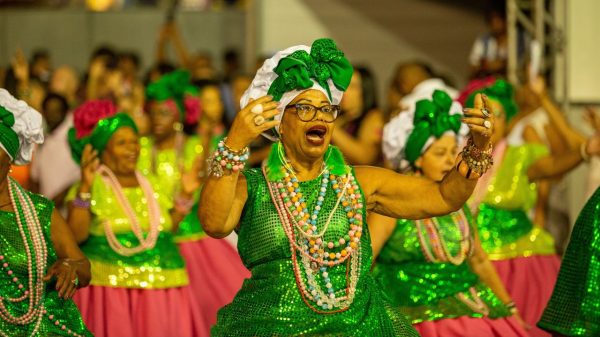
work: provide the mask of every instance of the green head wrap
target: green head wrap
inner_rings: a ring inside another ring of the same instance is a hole
[[[4,107],[0,106],[0,142],[9,155],[12,161],[16,157],[19,150],[19,138],[16,132],[12,128],[15,123],[15,119],[13,114]]]
[[[295,90],[304,90],[313,87],[313,79],[323,88],[326,90],[329,99],[333,102],[332,94],[328,82],[329,79],[337,89],[344,92],[349,85],[353,74],[353,68],[349,61],[345,58],[343,52],[336,48],[334,40],[322,38],[314,41],[311,47],[310,54],[304,50],[297,50],[280,60],[274,71],[278,76],[272,83],[267,94],[272,95],[275,101],[279,101],[283,94]]]
[[[518,108],[514,99],[514,93],[513,86],[505,80],[498,79],[491,85],[479,90],[475,91],[469,95],[465,103],[465,107],[474,107],[475,94],[482,93],[486,95],[491,99],[498,101],[503,107],[505,113],[506,121],[510,121],[516,114],[518,110]]]
[[[183,70],[179,70],[164,75],[158,80],[148,85],[146,92],[146,96],[148,100],[161,102],[171,99],[174,101],[178,108],[180,115],[180,120],[184,121],[186,112],[185,99],[186,95],[197,96],[199,92],[197,88],[190,83],[190,76],[189,72]]]
[[[450,113],[453,102],[451,97],[444,91],[437,90],[433,92],[432,100],[421,100],[416,103],[414,118],[413,122],[414,128],[407,140],[405,148],[405,158],[410,164],[414,166],[415,161],[421,156],[423,148],[431,137],[439,138],[449,130],[458,135],[461,128],[461,121],[462,115],[459,113],[450,115]]]
[[[100,120],[89,135],[88,135],[78,139],[76,135],[76,128],[71,128],[68,133],[68,139],[73,158],[79,165],[84,148],[87,144],[91,144],[94,149],[98,151],[98,156],[102,153],[113,134],[119,129],[123,127],[131,127],[137,134],[138,130],[136,124],[130,116],[125,113],[118,113],[114,115]]]

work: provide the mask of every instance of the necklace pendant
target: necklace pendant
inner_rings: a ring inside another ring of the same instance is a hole
[[[319,270],[319,265],[316,261],[312,261],[310,264],[311,269],[316,272],[317,271]]]

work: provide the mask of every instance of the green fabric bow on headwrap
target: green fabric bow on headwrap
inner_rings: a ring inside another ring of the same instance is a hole
[[[77,140],[75,128],[71,128],[68,133],[68,141],[71,148],[72,156],[75,161],[80,164],[81,159],[84,149],[87,144],[91,144],[94,149],[98,152],[98,156],[101,155],[113,134],[119,129],[123,127],[131,127],[137,134],[138,130],[136,124],[130,116],[125,113],[119,113],[107,118],[101,119],[89,135]]]
[[[461,114],[449,114],[452,106],[452,99],[445,91],[435,90],[432,96],[432,100],[421,100],[416,103],[414,118],[413,122],[414,128],[407,140],[405,148],[405,158],[410,164],[414,166],[415,161],[421,156],[423,148],[427,142],[432,136],[438,139],[446,132],[451,131],[458,135],[461,127]]]
[[[506,81],[500,79],[495,81],[492,85],[480,90],[471,93],[465,103],[465,107],[473,107],[476,94],[482,93],[488,96],[488,98],[498,101],[503,107],[505,113],[506,121],[510,121],[516,114],[518,112],[518,108],[514,99],[514,93],[513,86]]]
[[[328,99],[332,99],[331,92],[327,81],[331,79],[336,88],[344,92],[349,85],[353,74],[353,68],[349,61],[345,58],[343,52],[338,49],[332,39],[318,39],[313,42],[311,49],[310,54],[303,50],[298,50],[280,60],[274,71],[278,76],[273,82],[268,90],[268,94],[272,96],[275,101],[279,101],[282,96],[287,92],[295,90],[310,89],[313,85],[313,78],[328,94]]]
[[[16,157],[19,150],[20,143],[19,142],[19,138],[16,132],[12,128],[15,123],[15,119],[13,114],[4,107],[0,106],[0,142],[8,153],[12,161]]]
[[[189,71],[179,70],[164,75],[158,80],[148,85],[146,92],[146,96],[148,100],[161,102],[169,99],[173,99],[179,110],[181,120],[183,121],[185,116],[185,105],[184,103],[186,95],[190,95],[197,96],[199,92],[197,88],[191,84]]]

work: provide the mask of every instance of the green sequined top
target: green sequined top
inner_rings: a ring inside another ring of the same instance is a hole
[[[28,273],[28,263],[22,238],[19,232],[15,213],[0,210],[0,253],[8,264],[7,268],[0,264],[0,296],[4,298],[8,297],[12,298],[20,296],[27,287]],[[72,336],[69,331],[86,336],[92,336],[84,324],[77,308],[73,301],[59,298],[58,293],[55,288],[55,281],[46,285],[44,301],[44,306],[47,311],[42,317],[38,332],[33,336]],[[44,235],[47,246],[47,268],[57,261],[57,256],[52,244],[50,231],[51,223],[51,217],[54,207],[53,203],[41,196],[27,192],[35,206],[40,223],[43,228]],[[36,323],[16,326],[0,319],[0,332],[10,336],[30,336]],[[4,304],[12,315],[23,315],[29,307],[28,301],[14,303],[4,300]],[[12,280],[16,275],[25,287],[21,290]],[[32,239],[28,239],[28,245],[33,245]],[[8,269],[12,270],[13,276],[8,275]],[[64,331],[61,326],[65,326]]]
[[[568,247],[562,261],[557,281],[551,298],[537,326],[546,330],[557,332],[566,336],[580,336],[593,337],[600,336],[600,188],[598,188],[584,207],[577,220],[573,229]]]
[[[260,169],[249,169],[244,172],[248,188],[248,197],[241,219],[239,231],[238,249],[243,262],[252,274],[251,278],[245,280],[242,287],[231,304],[219,310],[217,323],[212,330],[212,336],[369,336],[417,336],[416,332],[404,316],[394,310],[388,305],[369,272],[372,256],[368,231],[365,225],[361,238],[362,258],[355,298],[348,310],[339,313],[327,314],[319,314],[313,311],[305,304],[297,287],[292,264],[290,247],[276,209],[272,201],[267,183]],[[343,209],[339,208],[334,215],[323,240],[332,240],[346,235],[350,224]],[[299,183],[310,210],[315,205],[321,178]],[[333,191],[328,188],[316,227],[322,228],[337,199]],[[346,283],[346,263],[330,269],[329,276],[334,289],[343,288]]]
[[[145,250],[130,256],[124,256],[117,253],[110,247],[105,234],[104,224],[108,222],[121,245],[129,248],[139,246],[139,241],[132,231],[130,222],[125,212],[118,202],[112,189],[97,174],[92,185],[90,236],[80,247],[91,263],[92,271],[92,285],[99,286],[133,288],[154,289],[184,286],[188,284],[188,277],[183,259],[175,245],[171,231],[172,223],[168,211],[171,207],[171,200],[162,193],[155,192],[162,191],[162,181],[151,176],[147,178],[153,187],[162,214],[159,221],[159,228],[160,232],[155,246],[151,249]],[[141,187],[132,188],[123,188],[123,193],[131,205],[143,231],[146,235],[150,227],[149,214],[147,202]],[[71,188],[65,200],[74,200],[79,183]]]
[[[399,219],[392,234],[382,249],[373,271],[373,275],[393,304],[415,324],[424,321],[430,321],[464,316],[477,317],[487,316],[493,318],[510,316],[510,312],[490,288],[483,284],[469,266],[466,259],[460,266],[447,262],[429,262],[425,257],[419,236],[416,221]],[[461,232],[456,226],[453,214],[436,218],[441,235],[453,257],[459,255]],[[470,212],[466,206],[463,211],[469,224],[473,223]],[[479,300],[483,302],[486,308],[471,305]],[[423,233],[426,242],[430,242],[427,233]]]
[[[491,180],[487,188],[487,193],[479,207],[478,214],[476,220],[482,245],[491,260],[499,260],[534,255],[554,255],[554,242],[550,234],[541,228],[535,227],[527,214],[535,204],[537,193],[536,185],[527,179],[527,170],[534,162],[548,153],[547,147],[537,144],[526,144],[519,146],[509,146],[495,175]]]

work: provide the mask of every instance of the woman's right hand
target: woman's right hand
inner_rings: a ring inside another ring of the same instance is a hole
[[[91,187],[98,168],[100,164],[97,151],[93,148],[91,144],[87,144],[84,149],[81,160],[81,183],[80,192],[89,192]]]
[[[280,113],[277,109],[278,102],[274,101],[271,96],[263,96],[251,102],[244,108],[239,111],[234,120],[227,137],[226,145],[233,150],[241,150],[245,148],[262,133],[280,124],[278,120],[269,120]],[[261,109],[255,108],[260,105],[262,106],[262,113],[255,113]],[[258,125],[256,121],[262,119],[256,117],[262,117],[263,122]],[[252,111],[254,107],[254,112]]]

